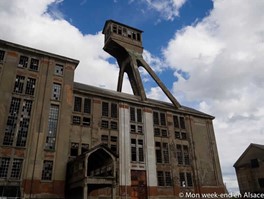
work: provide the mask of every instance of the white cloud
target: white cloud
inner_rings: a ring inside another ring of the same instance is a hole
[[[102,48],[104,44],[104,35],[100,32],[94,35],[89,34],[83,35],[78,29],[62,18],[63,17],[57,9],[52,9],[62,2],[61,0],[44,0],[40,1],[30,0],[26,0],[22,1],[18,0],[6,0],[4,1],[0,1],[0,25],[1,29],[0,34],[0,38],[5,40],[39,49],[50,52],[73,58],[80,60],[80,63],[76,70],[75,77],[75,81],[98,86],[103,86],[110,89],[116,89],[118,73],[118,66],[107,61],[110,55],[103,51]],[[130,91],[129,84],[124,84],[123,91]],[[48,12],[50,8],[53,12]],[[110,76],[107,74],[113,74]]]
[[[174,18],[179,16],[179,10],[183,5],[186,1],[187,0],[141,0],[144,2],[148,5],[150,9],[153,9],[160,13],[163,18],[167,20],[174,20]]]
[[[224,176],[227,186],[230,190],[235,191],[237,184],[233,165],[238,158],[251,142],[263,144],[264,142],[263,130],[264,114],[264,107],[263,103],[264,95],[263,89],[264,83],[263,75],[264,33],[264,24],[260,22],[264,21],[264,15],[263,10],[264,2],[260,0],[245,0],[242,5],[241,2],[236,0],[223,1],[219,0],[215,0],[213,9],[209,15],[201,21],[191,26],[188,26],[177,32],[163,52],[167,62],[175,71],[182,70],[189,73],[190,78],[186,80],[179,73],[175,72],[175,76],[179,78],[178,82],[174,82],[174,90],[175,96],[180,95],[182,104],[198,100],[200,102],[199,109],[203,111],[216,116],[215,123],[215,130]]]

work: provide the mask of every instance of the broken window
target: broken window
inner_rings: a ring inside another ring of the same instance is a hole
[[[21,99],[12,97],[10,108],[9,111],[9,113],[6,126],[4,139],[3,140],[3,145],[12,145],[13,143],[15,131],[16,126],[18,118],[20,103]]]
[[[29,78],[28,77],[26,87],[25,94],[32,95],[34,95],[36,80],[37,79]]]
[[[120,26],[118,26],[118,34],[122,35],[122,27]]]
[[[161,147],[161,143],[159,142],[155,142],[156,157],[156,162],[158,163],[162,163],[162,156]]]
[[[140,162],[144,162],[144,152],[143,145],[143,141],[144,140],[140,139],[138,141],[138,155],[139,153],[138,157],[138,161]]]
[[[71,144],[70,155],[71,156],[78,156],[78,154],[79,144],[77,143],[72,142]]]
[[[136,40],[136,33],[133,32],[132,35],[134,40]]]
[[[83,117],[83,123],[82,121],[83,126],[90,126],[90,118],[86,117]]]
[[[42,180],[52,180],[52,175],[53,165],[53,161],[49,160],[44,160],[42,172]]]
[[[157,112],[153,112],[153,121],[154,125],[159,125],[159,113]]]
[[[127,31],[127,36],[130,38],[132,38],[132,31],[130,30]]]
[[[165,113],[160,113],[160,125],[165,126],[166,126],[166,120]]]
[[[139,125],[137,126],[138,128],[137,132],[141,134],[143,133],[143,126]]]
[[[29,67],[31,70],[38,71],[39,61],[38,59],[31,58],[30,67]]]
[[[50,150],[54,150],[55,148],[56,138],[57,126],[58,122],[59,106],[57,105],[51,105],[49,113],[48,126],[48,131],[46,139],[46,143],[45,148]]]
[[[117,105],[116,103],[111,103],[111,117],[113,118],[117,118],[118,114]]]
[[[14,88],[13,92],[14,91],[16,93],[22,93],[23,91],[23,89],[25,78],[24,76],[17,75],[16,78]]]
[[[27,68],[29,58],[26,56],[22,56],[21,54],[18,66],[20,67]]]
[[[161,129],[161,133],[162,137],[167,137],[168,135],[167,130],[165,129]]]
[[[138,108],[137,111],[137,122],[142,122],[142,110]]]
[[[143,140],[141,139],[131,139],[131,161],[138,162],[144,162],[144,147]]]
[[[185,121],[184,117],[180,117],[180,127],[183,129],[185,129]]]
[[[187,171],[186,176],[187,186],[190,187],[192,187],[193,186],[192,177],[191,173],[188,173]]]
[[[113,130],[117,130],[118,128],[118,124],[117,120],[118,116],[118,108],[116,103],[102,102],[102,104],[101,108],[103,120],[102,119],[101,126],[103,128],[109,128]]]
[[[153,114],[153,121],[154,125],[161,126],[166,126],[166,114],[162,112],[160,112],[154,111]]]
[[[130,125],[130,131],[133,133],[137,132],[136,131],[136,125]]]
[[[81,147],[81,154],[82,154],[88,151],[89,149],[89,144],[82,144]]]
[[[179,123],[178,116],[174,115],[173,117],[174,125],[175,128],[179,128]]]
[[[102,120],[101,123],[101,127],[104,128],[108,128],[109,126],[109,122],[106,120]]]
[[[83,109],[84,113],[86,113],[90,114],[91,112],[91,99],[85,98],[84,101],[84,111]]]
[[[5,53],[5,51],[1,50],[0,51],[0,63],[2,63],[4,59]]]
[[[179,164],[190,165],[190,159],[189,155],[188,146],[184,145],[176,145],[176,152],[178,163]]]
[[[163,153],[163,163],[169,163],[169,152],[168,143],[163,143],[162,149]]]
[[[137,33],[137,40],[140,41],[141,41],[141,38],[140,33]]]
[[[111,121],[111,129],[116,130],[118,129],[117,124],[117,122],[113,121]]]
[[[123,27],[123,31],[122,35],[125,36],[127,36],[127,29]]]
[[[185,174],[186,173],[180,172],[179,174],[180,186],[182,187],[186,187]]]
[[[192,178],[192,174],[189,172],[180,172],[179,174],[180,186],[183,187],[192,187],[193,185]]]
[[[101,141],[104,143],[108,144],[108,135],[101,135]]]
[[[74,100],[74,111],[79,112],[81,112],[82,102],[82,98],[80,97],[75,97]]]
[[[137,120],[135,119],[136,117],[135,114],[136,116],[135,112],[135,108],[134,107],[130,107],[130,121],[134,122]]]
[[[178,163],[178,164],[182,165],[183,163],[183,158],[182,149],[181,145],[176,145],[176,152]]]
[[[171,173],[169,172],[165,172],[165,178],[166,186],[172,186],[172,182]]]
[[[7,178],[9,165],[10,161],[10,158],[4,157],[0,157],[0,178]]]
[[[63,65],[59,64],[57,64],[56,63],[55,68],[54,74],[57,75],[63,75],[63,67],[64,69]]]
[[[181,139],[186,140],[187,138],[187,133],[183,132],[181,134]]]
[[[175,139],[179,139],[186,140],[187,138],[187,134],[188,133],[184,132],[175,131]]]
[[[102,102],[102,116],[104,116],[108,117],[109,111],[109,103],[105,102]]]
[[[169,163],[169,152],[168,143],[155,142],[156,156],[156,162],[159,163]]]
[[[131,161],[137,161],[137,154],[136,143],[136,139],[131,139]]]
[[[175,132],[175,137],[176,139],[180,139],[181,135],[180,137],[180,132],[176,131]]]
[[[22,167],[23,159],[15,159],[17,158],[13,159],[13,161],[11,173],[10,178],[16,179],[20,179],[21,175]]]
[[[154,136],[160,136],[160,129],[158,128],[154,128]]]
[[[165,186],[164,175],[162,174],[165,174],[161,171],[157,171],[158,185],[159,186]]]
[[[50,97],[54,100],[60,100],[61,89],[61,85],[56,83],[53,83],[52,96]]]
[[[113,24],[112,27],[114,33],[117,33],[117,25],[115,24]]]
[[[79,116],[72,116],[72,123],[75,125],[80,125],[81,123],[81,117]]]
[[[30,117],[32,106],[32,101],[30,100],[24,100],[22,110],[21,109],[20,121],[19,125],[17,138],[16,145],[17,146],[19,146],[24,147],[26,144],[28,131],[29,129]]]
[[[190,163],[189,153],[188,148],[186,145],[183,145],[183,151],[184,161],[185,165],[189,165]]]
[[[167,171],[157,171],[158,185],[159,186],[172,186],[172,183],[171,172]]]
[[[130,107],[130,118],[131,126],[130,124],[131,130],[131,132],[134,133],[138,133],[142,134],[143,133],[142,118],[142,109],[140,108]],[[139,123],[141,124],[138,124]]]

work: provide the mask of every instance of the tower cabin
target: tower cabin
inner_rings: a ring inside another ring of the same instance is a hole
[[[146,95],[138,67],[143,67],[155,81],[176,108],[180,108],[180,104],[178,102],[170,92],[143,58],[142,35],[143,31],[112,20],[107,20],[103,29],[103,34],[105,34],[105,44],[103,49],[111,55],[117,59],[118,64],[120,68],[117,89],[118,93],[122,91],[122,87],[124,75],[124,73],[127,73],[134,95],[139,96],[142,101],[147,101]]]

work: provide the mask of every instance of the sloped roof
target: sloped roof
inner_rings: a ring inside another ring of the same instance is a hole
[[[142,101],[140,97],[135,95],[130,94],[121,92],[118,92],[113,90],[102,88],[97,87],[80,83],[76,82],[74,82],[74,92],[85,94],[95,95],[101,97],[109,98],[112,99],[129,103],[139,104],[153,108],[159,108],[166,109],[171,111],[175,111],[187,114],[194,115],[199,117],[203,117],[211,119],[214,119],[214,117],[210,115],[197,110],[189,107],[183,106],[177,109],[175,107],[172,103],[168,102],[166,102],[148,98],[146,101]]]
[[[238,159],[233,166],[235,167],[235,168],[250,162],[251,159],[257,159],[259,157],[264,157],[264,145],[257,144],[253,143],[251,143]],[[253,150],[256,149],[255,151]]]

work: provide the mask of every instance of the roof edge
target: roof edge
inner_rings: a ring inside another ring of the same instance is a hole
[[[110,19],[108,20],[106,20],[105,25],[104,25],[102,33],[104,34],[105,33],[105,29],[108,23],[112,22],[122,26],[124,26],[128,28],[133,29],[140,32],[141,33],[145,32],[137,28],[127,25],[117,21]]]
[[[75,59],[60,55],[53,53],[52,53],[45,51],[30,47],[20,44],[15,43],[8,41],[0,39],[0,43],[1,45],[13,48],[17,48],[34,53],[42,54],[49,57],[53,57],[57,59],[65,60],[69,62],[73,63],[77,66],[80,62],[79,60]]]

